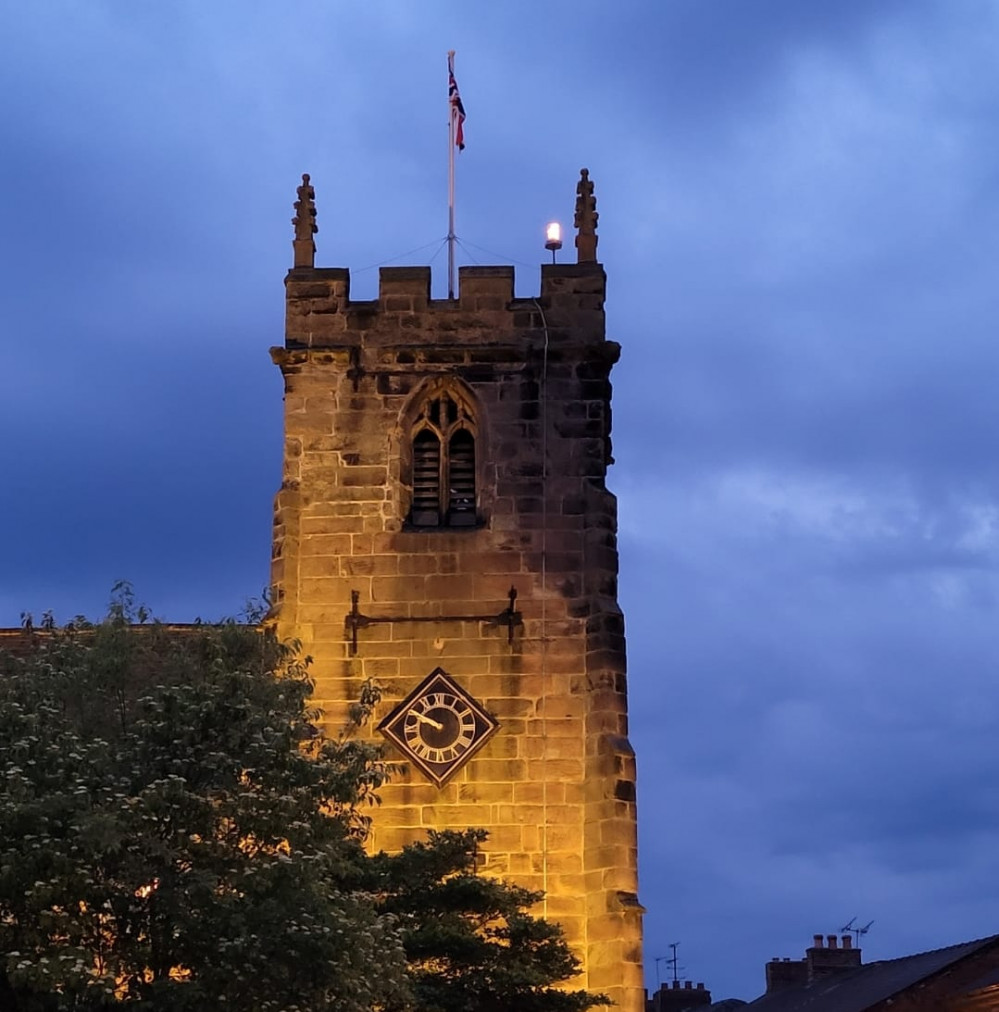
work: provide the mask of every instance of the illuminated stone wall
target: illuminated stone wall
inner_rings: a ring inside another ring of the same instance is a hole
[[[373,847],[393,850],[435,828],[485,827],[490,833],[483,870],[547,892],[546,915],[562,924],[586,971],[579,985],[608,992],[621,1008],[635,1012],[644,1007],[641,970],[641,909],[638,905],[634,758],[627,739],[624,628],[617,600],[616,501],[603,483],[610,456],[610,371],[620,349],[604,335],[604,271],[598,263],[544,266],[539,299],[514,299],[511,267],[462,268],[457,299],[430,301],[430,268],[382,268],[377,301],[350,301],[348,271],[308,267],[308,253],[287,278],[287,342],[271,352],[285,378],[285,452],[283,481],[275,503],[273,582],[278,633],[299,638],[314,660],[315,692],[331,733],[339,728],[364,679],[375,679],[385,693],[375,724],[433,670],[443,668],[500,723],[499,731],[440,789],[412,765],[393,776],[374,815]],[[456,390],[474,419],[476,446],[476,520],[471,526],[414,529],[411,524],[413,415],[428,389]],[[516,589],[515,622],[509,622],[510,588]],[[353,591],[360,620],[349,628]],[[404,620],[364,624],[363,617]]]

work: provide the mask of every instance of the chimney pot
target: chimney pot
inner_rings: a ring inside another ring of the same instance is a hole
[[[672,988],[675,989],[679,989],[680,987],[680,983],[677,979],[672,982]]]
[[[684,989],[691,990],[692,988],[692,982],[688,980],[684,982]]]
[[[836,949],[838,946],[838,940],[836,935],[828,935],[828,949]]]
[[[697,991],[698,990],[704,990],[704,983],[702,982],[698,982],[696,986]]]
[[[852,937],[848,934],[844,934],[842,937],[842,949],[852,949]]]
[[[813,937],[814,944],[814,948],[823,948],[823,936],[820,934],[815,934]]]

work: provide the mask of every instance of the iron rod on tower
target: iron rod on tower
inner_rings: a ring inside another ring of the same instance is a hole
[[[454,200],[455,196],[454,131],[454,114],[449,104],[448,171],[448,212],[449,216],[447,238],[448,260],[448,298],[453,300],[455,296],[455,269],[454,256],[455,234],[455,217]],[[449,54],[449,59],[453,59],[453,54]]]
[[[448,152],[448,198],[449,218],[447,239],[448,251],[448,299],[454,299],[456,286],[455,279],[455,163],[454,154],[456,146],[460,151],[464,148],[463,125],[465,115],[460,95],[454,74],[454,61],[455,51],[451,49],[448,53],[448,107],[449,111]]]

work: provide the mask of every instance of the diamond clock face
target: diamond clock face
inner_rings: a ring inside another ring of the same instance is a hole
[[[498,722],[487,713],[478,702],[441,669],[437,668],[422,682],[379,724],[378,729],[387,738],[434,783],[441,786],[479,750],[498,728]]]

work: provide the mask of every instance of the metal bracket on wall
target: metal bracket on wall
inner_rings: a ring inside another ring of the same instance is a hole
[[[358,645],[358,630],[367,626],[377,624],[413,622],[413,623],[434,623],[468,621],[480,621],[507,628],[508,644],[512,645],[515,627],[523,625],[522,614],[514,608],[518,592],[512,586],[508,593],[509,604],[507,608],[497,614],[489,615],[474,615],[470,614],[427,616],[367,616],[359,610],[359,591],[351,590],[351,609],[344,620],[350,639],[350,654],[356,656]]]

